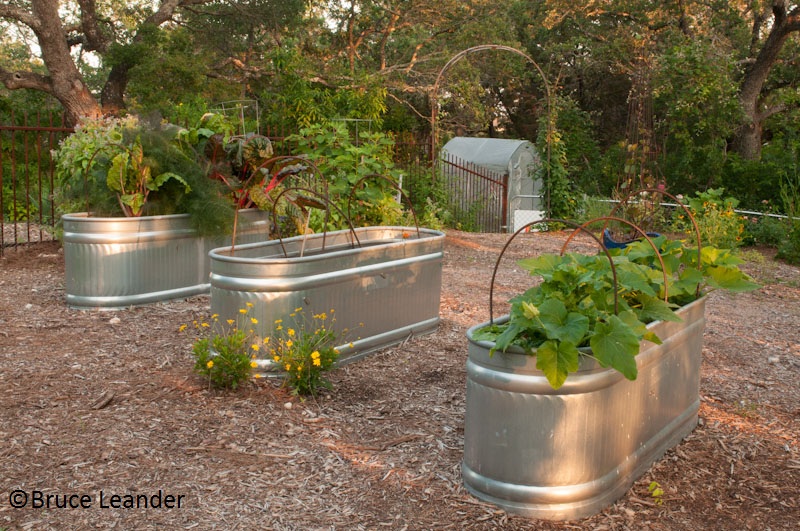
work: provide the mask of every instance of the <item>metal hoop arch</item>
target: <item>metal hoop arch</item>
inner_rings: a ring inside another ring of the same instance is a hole
[[[544,72],[538,64],[530,56],[519,50],[510,46],[489,44],[487,45],[478,45],[463,50],[452,57],[442,68],[438,74],[432,89],[431,97],[431,161],[435,160],[436,152],[436,122],[438,114],[438,93],[440,83],[446,71],[450,69],[454,64],[470,54],[482,51],[505,51],[513,53],[522,57],[528,62],[532,64],[541,77],[545,90],[545,95],[549,115],[551,100],[551,90]],[[548,120],[548,128],[550,127]]]
[[[490,285],[489,302],[489,309],[490,323],[494,324],[493,299],[495,282],[497,273],[502,259],[511,242],[521,233],[530,227],[538,224],[557,223],[563,224],[574,228],[576,232],[581,231],[593,238],[609,261],[612,274],[612,279],[614,287],[614,313],[618,314],[618,287],[616,268],[611,254],[596,235],[586,228],[575,222],[567,220],[551,218],[545,218],[528,223],[519,229],[507,240],[496,261],[493,271]],[[564,249],[560,252],[563,256]]]

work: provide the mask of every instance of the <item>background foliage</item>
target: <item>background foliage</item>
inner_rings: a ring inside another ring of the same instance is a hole
[[[59,12],[76,70],[104,111],[118,112],[111,94],[122,95],[123,112],[193,119],[224,101],[247,99],[259,102],[259,127],[273,127],[294,132],[342,120],[365,120],[369,133],[411,133],[422,139],[431,132],[431,89],[444,65],[458,52],[480,44],[507,45],[526,53],[541,67],[545,80],[520,58],[500,51],[470,55],[449,70],[437,96],[439,145],[456,134],[527,139],[550,151],[551,205],[558,213],[571,214],[573,200],[583,194],[611,196],[626,176],[633,152],[647,158],[648,179],[684,196],[719,188],[738,199],[740,208],[757,209],[767,201],[776,212],[787,213],[787,204],[780,196],[780,183],[797,175],[800,140],[800,74],[796,60],[800,46],[800,5],[788,0],[757,1],[691,0],[670,3],[647,0],[513,0],[508,2],[404,0],[330,2],[323,0],[250,0],[235,3],[201,0],[193,2],[97,2],[76,4]],[[56,4],[55,0],[36,0],[40,10],[31,10],[31,0],[1,1],[0,116],[7,117],[10,110],[52,109],[65,101],[52,82],[54,74],[69,75],[69,64],[55,63],[40,52],[43,34],[36,34],[29,18]],[[555,118],[553,134],[543,136],[541,125]],[[545,99],[544,81],[553,89],[552,102]],[[350,134],[353,145],[365,150],[359,136]],[[559,109],[554,118],[547,115],[551,103]],[[350,150],[350,157],[370,157]]]

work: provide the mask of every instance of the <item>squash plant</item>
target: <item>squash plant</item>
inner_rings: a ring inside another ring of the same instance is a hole
[[[654,248],[644,241],[635,242],[622,249],[609,250],[615,268],[616,282],[610,261],[605,253],[586,255],[571,253],[560,255],[548,254],[520,261],[519,265],[533,275],[541,276],[542,282],[512,299],[508,320],[500,324],[493,323],[475,332],[474,340],[494,342],[492,353],[516,346],[537,357],[536,367],[544,373],[553,389],[561,387],[570,373],[578,371],[581,356],[591,356],[604,368],[611,367],[632,381],[637,375],[636,356],[643,339],[660,345],[660,339],[646,327],[648,323],[659,320],[680,321],[674,310],[702,296],[712,289],[725,289],[738,292],[756,289],[758,285],[738,267],[741,261],[729,251],[708,247],[698,250],[684,247],[683,243],[660,237],[652,239],[662,257],[660,262]]]

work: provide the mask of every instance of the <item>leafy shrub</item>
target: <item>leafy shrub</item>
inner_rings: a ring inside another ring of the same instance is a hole
[[[737,199],[730,197],[723,197],[724,189],[718,188],[696,193],[696,196],[687,198],[687,205],[691,211],[698,227],[703,245],[727,249],[734,249],[742,244],[745,226],[745,218],[737,214],[734,210],[738,203]],[[676,210],[674,228],[690,237],[694,237],[694,228],[682,210]]]
[[[453,225],[453,215],[451,210],[448,206],[449,202],[448,195],[443,183],[444,179],[437,179],[433,174],[427,174],[413,180],[407,193],[414,211],[417,216],[419,225],[437,230]],[[414,225],[409,211],[406,216],[405,225]]]
[[[766,216],[746,218],[745,228],[743,240],[745,244],[752,245],[764,245],[778,248],[777,247],[788,237],[789,225],[787,221],[782,219]]]
[[[596,219],[600,217],[608,216],[613,206],[611,202],[604,198],[591,196],[584,196],[576,217],[576,221],[585,222]]]
[[[389,183],[399,181],[399,173],[395,168],[392,158],[393,140],[383,133],[361,132],[354,142],[344,123],[333,123],[326,125],[315,125],[301,129],[300,134],[288,136],[285,142],[296,145],[296,153],[307,157],[325,178],[328,198],[333,205],[328,214],[318,209],[312,211],[310,219],[312,230],[322,231],[328,218],[327,230],[348,228],[346,216],[356,226],[396,224],[402,217],[402,208],[394,199],[396,188]]]
[[[777,258],[783,259],[792,264],[800,264],[800,223],[795,221],[791,226],[786,238],[778,248],[778,251],[776,255]]]
[[[781,182],[780,195],[785,211],[788,216],[788,220],[789,228],[787,236],[778,247],[777,257],[785,260],[791,263],[800,263],[800,177],[796,176],[794,179],[786,178]]]

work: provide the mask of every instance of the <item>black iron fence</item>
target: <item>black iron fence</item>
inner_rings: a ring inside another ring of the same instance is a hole
[[[56,206],[53,199],[54,181],[54,163],[52,152],[63,138],[72,132],[71,128],[64,126],[62,116],[55,114],[46,115],[38,114],[34,116],[24,115],[18,119],[12,114],[10,125],[0,125],[0,255],[8,248],[53,239],[56,219]]]

